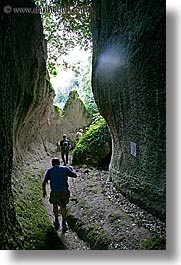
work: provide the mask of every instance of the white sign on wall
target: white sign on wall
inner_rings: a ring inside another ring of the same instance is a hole
[[[135,143],[131,141],[130,143],[131,147],[131,154],[136,157],[136,143]]]

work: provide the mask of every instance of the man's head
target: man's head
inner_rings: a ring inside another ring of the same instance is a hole
[[[66,139],[67,135],[65,134],[63,134],[63,138]]]
[[[52,166],[56,166],[60,165],[60,161],[59,158],[53,158],[52,161]]]

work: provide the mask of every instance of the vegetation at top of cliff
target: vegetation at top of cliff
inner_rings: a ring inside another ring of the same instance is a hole
[[[101,115],[94,115],[93,121],[86,133],[81,137],[75,148],[73,152],[72,164],[75,165],[93,166],[97,168],[107,168],[110,159],[111,153],[111,138],[109,130],[107,125],[104,119]],[[108,164],[106,163],[105,158],[108,159]]]
[[[80,92],[79,93],[81,97],[82,97],[87,109],[88,109],[88,112],[92,115],[99,113],[97,106],[95,102],[92,90],[91,78],[92,70],[92,63],[90,59],[92,58],[89,58],[88,64],[80,74],[79,83]]]
[[[56,105],[54,105],[54,109],[57,114],[58,118],[61,119],[62,117],[62,109],[61,109]]]
[[[91,62],[91,56],[90,58],[89,56],[87,61],[83,63],[79,62],[75,62],[76,65],[77,63],[77,72],[69,71],[64,72],[70,74],[69,80],[66,79],[66,74],[65,77],[66,82],[65,83],[63,79],[64,77],[63,73],[58,73],[57,77],[53,77],[53,83],[55,80],[58,84],[56,88],[56,95],[54,99],[54,103],[60,108],[63,109],[66,103],[70,93],[70,91],[75,90],[77,90],[78,94],[79,94],[81,99],[84,103],[86,108],[91,115],[95,114],[99,112],[95,102],[92,90],[91,81],[91,69],[92,71]]]
[[[72,69],[75,75],[75,77],[72,83],[73,87],[68,89],[70,93],[71,88],[76,88],[78,91],[90,114],[99,113],[93,96],[91,84],[91,55],[89,59],[86,67],[82,67],[81,62],[75,60],[71,62],[66,58],[70,50],[78,46],[81,49],[91,51],[92,45],[92,38],[90,24],[90,16],[91,0],[36,0],[35,3],[39,8],[41,15],[44,29],[45,37],[47,41],[47,48],[48,52],[47,67],[51,76],[56,76],[58,73],[58,66],[61,65],[61,69]],[[55,101],[56,105],[62,108],[66,101],[69,93],[63,93],[61,87],[56,94]]]
[[[48,55],[48,67],[50,72],[53,73],[58,62],[57,59],[62,55],[67,54],[67,51],[74,47],[78,45],[82,48],[86,50],[91,48],[91,39],[90,18],[90,14],[91,0],[47,0],[36,0],[35,2],[38,7],[42,10],[42,15],[41,13],[44,29],[45,37],[47,41]],[[69,66],[65,60],[64,62],[64,66],[67,67]]]

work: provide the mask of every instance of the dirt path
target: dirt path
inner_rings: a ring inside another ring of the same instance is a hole
[[[87,243],[80,239],[78,235],[70,229],[64,234],[61,230],[61,226],[60,229],[57,231],[58,235],[66,250],[89,250],[90,248],[90,247]],[[49,202],[50,187],[48,183],[47,188],[47,196],[45,199],[44,204],[45,202],[45,207],[52,222],[52,224],[53,226],[54,216],[52,209],[52,205]],[[37,164],[37,168],[38,168],[43,172],[44,172],[49,168],[51,167],[51,158],[47,158],[40,161],[42,162],[39,164]],[[59,221],[61,225],[61,216],[59,216]]]
[[[116,191],[111,182],[108,181],[108,171],[100,171],[93,169],[74,168],[79,176],[76,180],[69,178],[69,185],[71,193],[71,199],[68,208],[68,218],[69,229],[64,235],[61,231],[57,231],[59,236],[65,245],[66,249],[75,249],[79,250],[94,249],[114,249],[127,250],[152,249],[165,249],[165,239],[166,233],[165,228],[165,224],[158,219],[141,209],[137,206],[129,202],[126,198]],[[45,201],[45,205],[49,215],[53,222],[53,217],[52,208],[47,199]],[[50,165],[50,159],[45,159],[41,164],[42,169],[47,169]]]
[[[56,232],[58,232],[58,235],[65,247],[65,249],[70,250],[86,250],[90,249],[89,245],[79,238],[77,234],[70,229],[65,233],[62,233],[61,228],[60,226],[60,229]],[[45,200],[45,205],[50,218],[53,224],[54,218],[54,216],[52,210],[52,206],[49,202],[49,195]],[[61,225],[61,216],[59,216],[59,221]]]

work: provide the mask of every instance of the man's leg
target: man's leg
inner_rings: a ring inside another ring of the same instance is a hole
[[[66,211],[66,206],[69,202],[70,195],[70,191],[68,190],[64,192],[63,191],[62,198],[61,206],[62,221],[62,232],[66,232],[68,228],[67,229],[66,219],[67,209]]]
[[[67,210],[66,212],[66,206],[64,205],[65,206],[61,206],[62,221],[62,231],[65,232],[66,232],[68,228],[67,229],[66,220],[66,214]]]
[[[66,219],[66,206],[61,206],[61,212],[63,221],[64,220]]]
[[[66,164],[64,156],[64,152],[62,150],[61,155],[61,157],[64,164],[65,166]]]
[[[66,164],[68,164],[68,156],[69,152],[67,150],[66,155]]]
[[[54,225],[56,229],[59,229],[60,223],[59,225],[58,214],[58,205],[54,205],[53,203],[53,210],[55,218],[55,220]]]

